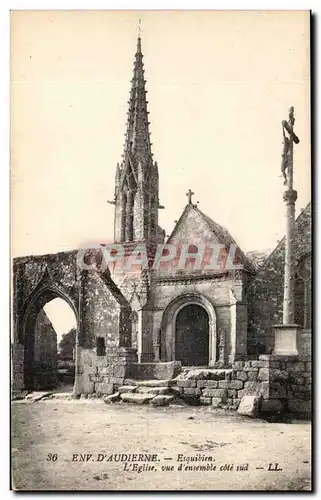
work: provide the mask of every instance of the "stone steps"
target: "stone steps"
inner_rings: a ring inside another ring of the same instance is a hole
[[[215,408],[219,408],[224,406],[227,392],[227,387],[232,376],[232,369],[209,369],[195,368],[183,371],[174,379],[165,379],[161,380],[157,379],[144,380],[131,378],[125,379],[124,385],[119,388],[117,393],[107,397],[103,400],[108,404],[121,401],[125,403],[140,404],[151,404],[155,406],[166,406],[172,403],[199,405],[210,405]]]
[[[148,394],[159,395],[163,395],[170,394],[168,393],[172,390],[168,387],[154,387],[142,386],[138,386],[136,391],[137,393]]]
[[[124,384],[124,385],[128,385],[132,386],[134,385],[142,387],[149,387],[153,388],[158,387],[169,387],[175,382],[171,379],[160,380],[158,379],[145,380],[133,379],[125,379]]]
[[[176,396],[174,392],[172,392],[171,386],[173,381],[167,379],[165,380],[142,380],[126,379],[123,386],[119,387],[118,392],[104,398],[104,403],[109,404],[121,401],[125,403],[140,404],[148,404],[150,403],[155,406],[166,406],[173,402]]]
[[[123,393],[121,394],[120,395],[120,399],[125,402],[139,404],[145,404],[150,402],[155,396],[156,395],[151,394],[131,393]]]

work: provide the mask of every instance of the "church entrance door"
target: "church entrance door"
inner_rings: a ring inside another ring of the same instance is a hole
[[[175,326],[175,359],[181,362],[183,366],[204,366],[209,364],[209,320],[208,315],[205,309],[199,305],[195,304],[189,304],[182,308],[177,314]]]

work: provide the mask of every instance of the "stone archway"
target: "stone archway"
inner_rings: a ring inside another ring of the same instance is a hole
[[[26,390],[31,390],[41,388],[54,388],[55,384],[54,372],[41,373],[45,368],[38,365],[35,359],[35,326],[39,314],[46,304],[57,298],[64,300],[70,306],[74,313],[78,326],[78,313],[71,299],[61,290],[54,286],[37,289],[29,299],[24,311],[22,325],[22,336],[24,351],[23,362],[24,386]]]
[[[203,366],[209,364],[209,319],[206,310],[198,304],[192,303],[184,304],[175,312],[175,359],[181,362],[183,366]]]
[[[205,297],[198,294],[191,293],[181,295],[175,299],[168,305],[163,314],[161,330],[161,361],[173,361],[177,359],[176,354],[176,350],[178,346],[176,339],[176,333],[177,319],[182,311],[188,306],[197,306],[201,308],[197,311],[203,310],[204,325],[207,330],[207,341],[203,335],[201,343],[201,350],[198,356],[199,362],[204,359],[203,365],[213,366],[217,360],[217,344],[216,321],[216,314],[213,304]],[[206,357],[205,350],[207,350],[207,360]],[[189,312],[192,313],[192,308]]]
[[[77,323],[74,362],[74,395],[78,397],[82,393],[92,393],[109,394],[113,389],[113,384],[119,383],[120,377],[124,378],[128,364],[137,361],[135,349],[131,349],[131,328],[130,315],[131,309],[128,302],[110,276],[109,269],[99,268],[101,261],[101,249],[84,250],[15,258],[13,264],[13,325],[11,351],[12,355],[12,390],[14,395],[34,388],[34,328],[37,315],[46,304],[56,298],[64,300],[72,309]]]

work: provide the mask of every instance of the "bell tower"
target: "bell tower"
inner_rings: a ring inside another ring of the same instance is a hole
[[[158,208],[164,208],[159,206],[159,186],[158,167],[152,156],[149,128],[145,83],[144,74],[143,56],[141,48],[141,38],[139,33],[137,44],[137,48],[134,61],[133,77],[131,81],[131,87],[128,107],[124,149],[121,163],[116,167],[114,200],[115,212],[114,241],[118,243],[131,242],[153,242],[157,240],[158,224]]]

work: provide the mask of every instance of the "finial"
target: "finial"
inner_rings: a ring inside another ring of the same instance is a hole
[[[192,204],[192,195],[196,194],[190,190],[192,189],[189,189],[187,193],[186,192],[186,196],[188,196],[188,204]]]
[[[137,48],[137,52],[140,53],[141,51],[141,19],[139,19],[138,24],[138,31]]]

